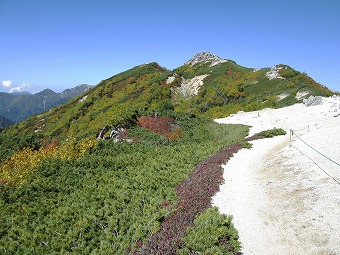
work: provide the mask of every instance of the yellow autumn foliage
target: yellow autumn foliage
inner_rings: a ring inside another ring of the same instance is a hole
[[[33,172],[43,160],[50,158],[59,158],[63,160],[67,160],[80,157],[84,154],[90,149],[95,147],[98,141],[91,139],[85,139],[79,142],[78,143],[75,139],[71,139],[58,146],[51,148],[41,148],[38,150],[34,150],[31,148],[24,148],[20,150],[15,153],[3,163],[0,167],[0,179],[6,180],[13,184],[22,184],[26,176]]]

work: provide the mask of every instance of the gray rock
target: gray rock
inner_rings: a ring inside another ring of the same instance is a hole
[[[287,67],[287,66],[280,64],[276,64],[278,65],[273,66],[270,71],[267,72],[266,75],[267,76],[269,80],[276,79],[285,79],[279,74],[279,70],[284,69],[288,68]]]
[[[210,62],[211,64],[211,66],[213,66],[220,63],[227,62],[227,60],[223,59],[216,55],[212,53],[208,52],[200,52],[192,57],[189,61],[185,62],[185,64],[193,66],[194,65],[198,63],[203,63]]]
[[[303,102],[304,103],[306,107],[318,105],[322,104],[323,100],[321,96],[311,96],[307,99],[304,99]]]

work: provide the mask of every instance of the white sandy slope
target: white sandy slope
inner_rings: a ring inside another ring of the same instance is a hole
[[[340,97],[323,98],[323,105],[305,107],[302,103],[279,109],[266,109],[261,111],[237,114],[227,118],[215,120],[220,123],[239,123],[252,126],[250,135],[260,131],[276,127],[285,129],[288,135],[254,141],[252,150],[242,148],[224,167],[224,176],[225,182],[213,199],[213,205],[217,206],[221,213],[233,215],[235,226],[238,230],[242,244],[241,254],[248,255],[267,255],[316,254],[329,255],[340,254],[340,166],[322,156],[306,145],[294,135],[290,144],[290,129],[303,129],[295,132],[304,141],[334,161],[340,164],[340,115]]]

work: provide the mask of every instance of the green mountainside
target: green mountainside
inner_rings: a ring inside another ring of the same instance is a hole
[[[241,110],[248,111],[271,107],[281,107],[299,102],[310,95],[331,96],[331,91],[317,83],[305,74],[283,64],[257,70],[240,66],[233,61],[222,59],[211,53],[204,52],[196,55],[182,66],[173,70],[168,70],[156,63],[143,64],[104,80],[94,87],[65,103],[15,124],[0,133],[0,253],[9,254],[125,254],[129,255],[156,254],[238,254],[240,247],[237,231],[233,226],[231,217],[219,214],[217,209],[211,206],[211,198],[218,190],[223,180],[223,170],[221,166],[241,148],[251,148],[251,138],[245,139],[249,130],[247,126],[218,124],[211,118],[224,117]],[[268,130],[267,134],[285,134],[283,130]]]
[[[206,116],[214,118],[227,116],[240,110],[249,111],[270,107],[281,107],[293,104],[311,95],[318,95],[327,96],[332,95],[331,91],[315,82],[312,78],[285,65],[278,65],[272,68],[264,68],[259,70],[243,67],[230,60],[224,60],[210,53],[201,53],[196,55],[184,65],[171,71],[164,68],[155,63],[141,65],[102,81],[95,87],[85,92],[81,97],[77,97],[62,105],[42,114],[34,116],[16,125],[11,129],[10,133],[37,132],[49,137],[60,136],[64,138],[71,137],[94,137],[106,126],[129,126],[138,116],[158,114],[162,115],[169,111],[182,112]]]
[[[12,121],[0,115],[0,130],[3,129],[7,128],[15,123],[12,122]]]

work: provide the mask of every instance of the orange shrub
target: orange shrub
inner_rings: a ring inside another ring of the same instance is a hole
[[[156,117],[156,118],[145,116],[143,116],[137,119],[138,126],[139,125],[147,129],[148,129],[153,132],[164,135],[172,131],[173,124],[174,120],[172,118],[168,117]]]
[[[171,140],[175,140],[179,139],[184,136],[184,130],[181,128],[177,128],[173,131],[165,134],[165,137]]]

